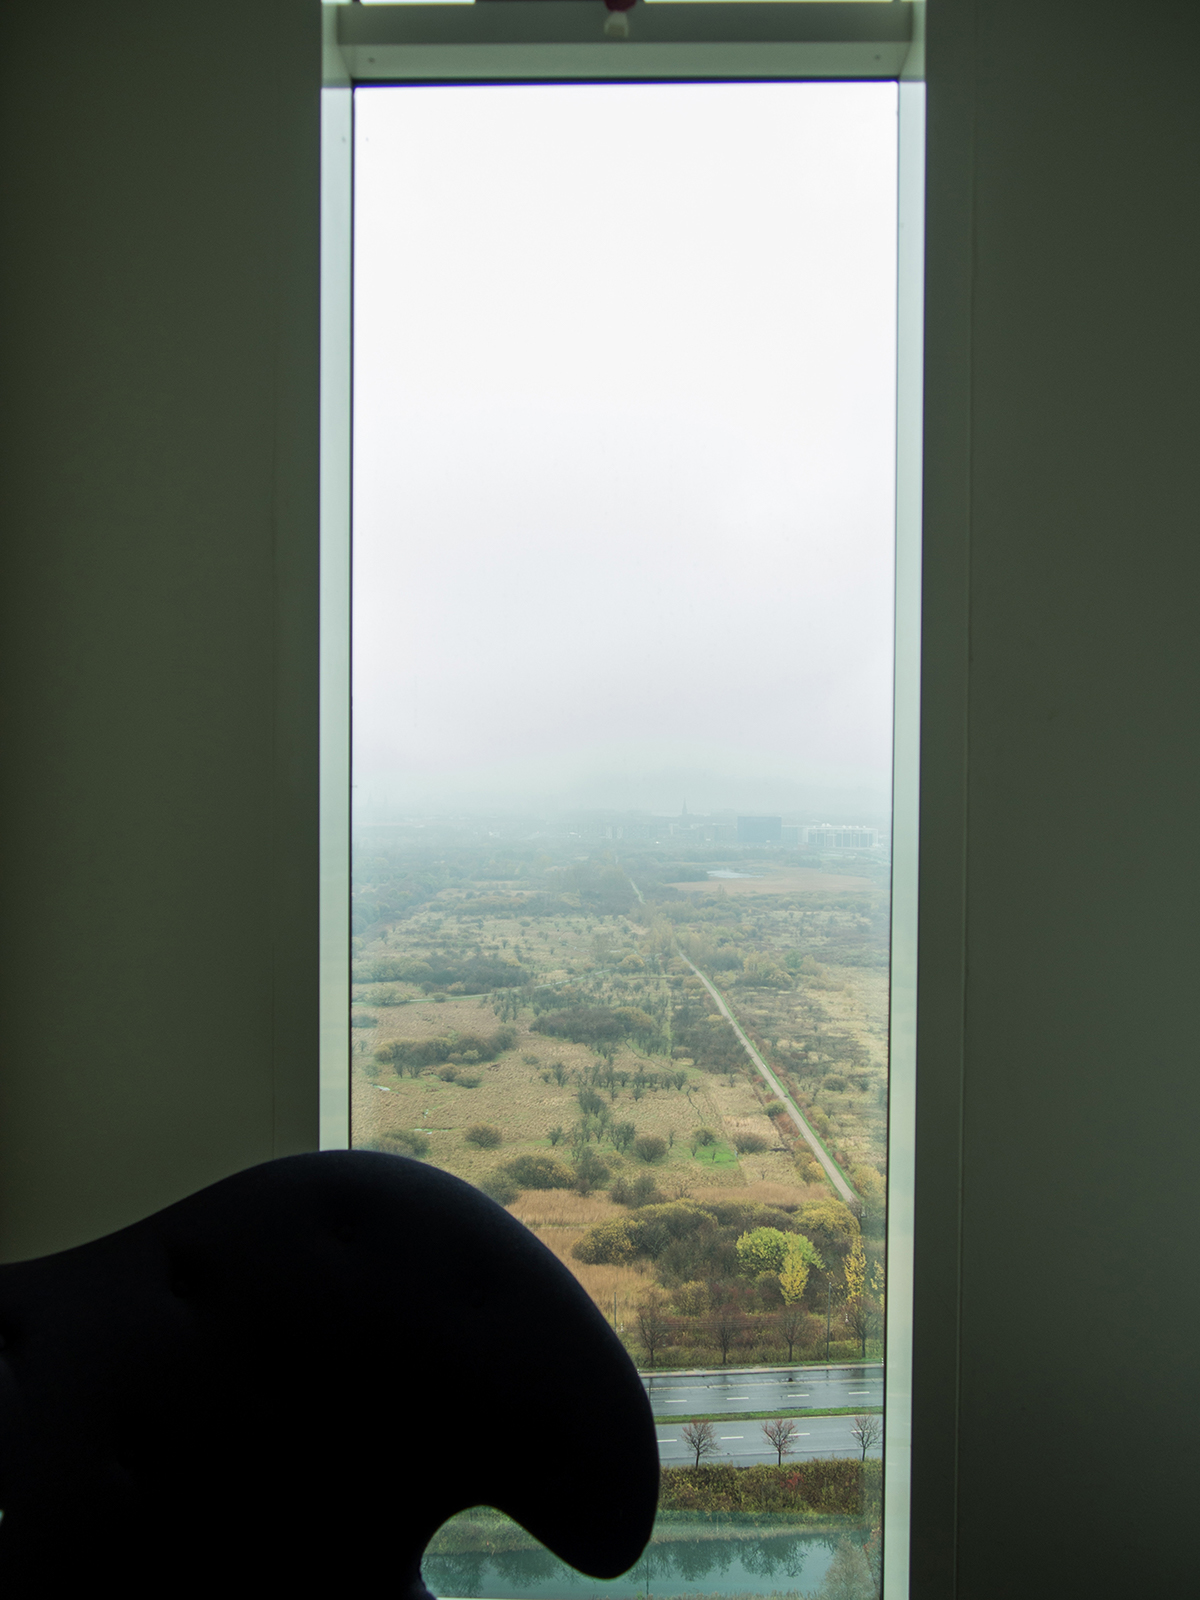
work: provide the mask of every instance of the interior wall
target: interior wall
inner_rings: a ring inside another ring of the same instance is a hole
[[[1200,172],[1200,101],[1194,79],[1200,11],[1183,1],[930,0],[928,16],[929,149],[926,565],[914,1468],[914,1596],[1187,1594],[1197,1587],[1192,1539],[1200,1382],[1192,1353],[1199,1306],[1189,1252],[1198,1224],[1193,1164],[1200,1095],[1196,1058],[1197,752],[1195,709],[1200,693],[1194,595],[1200,572],[1196,172]]]
[[[1189,1593],[1195,1410],[1192,1137],[1197,1109],[1193,1005],[1195,623],[1197,98],[1190,75],[1200,16],[1185,0],[929,0],[930,141],[918,1242],[914,1454],[914,1595]],[[0,929],[0,1252],[9,1259],[58,1248],[119,1226],[220,1175],[316,1141],[316,499],[319,13],[304,0],[206,0],[200,5],[67,0],[8,12],[1,70],[0,393],[6,563],[0,605],[3,740]]]
[[[119,1227],[227,1173],[287,1151],[316,1148],[317,1000],[316,629],[320,11],[307,0],[209,0],[183,5],[151,0],[63,0],[51,7],[9,7],[0,64],[0,404],[5,556],[0,622],[4,757],[0,841],[0,1256],[10,1259],[60,1248]]]

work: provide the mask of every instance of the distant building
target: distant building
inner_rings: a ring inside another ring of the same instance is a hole
[[[781,829],[781,842],[785,847],[796,848],[802,843],[802,830],[799,826],[783,825]]]
[[[855,826],[823,824],[819,826],[811,826],[803,829],[804,843],[812,847],[828,850],[856,850],[877,848],[881,842],[878,830]]]
[[[742,844],[755,844],[780,843],[782,832],[782,817],[758,816],[738,817],[736,824],[737,832],[737,843]]]

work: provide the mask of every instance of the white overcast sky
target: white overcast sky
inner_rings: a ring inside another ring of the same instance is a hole
[[[881,813],[888,799],[891,735],[897,95],[894,84],[612,84],[357,90],[355,102],[354,721],[356,802],[362,820],[442,810],[618,808]]]

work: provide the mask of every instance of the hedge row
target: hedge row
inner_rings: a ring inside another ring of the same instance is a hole
[[[881,1501],[882,1462],[875,1458],[864,1461],[841,1458],[741,1467],[728,1463],[662,1468],[659,1509],[711,1513],[782,1513],[813,1512],[871,1518],[877,1516]]]

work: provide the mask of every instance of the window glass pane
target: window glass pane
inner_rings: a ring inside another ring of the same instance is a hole
[[[354,802],[352,1129],[354,1144],[420,1156],[484,1188],[537,1232],[587,1287],[644,1372],[660,1422],[664,1493],[654,1544],[640,1568],[609,1585],[578,1577],[492,1513],[472,1513],[439,1534],[425,1567],[433,1591],[450,1595],[873,1593],[878,1549],[886,1149],[895,398],[896,85],[778,83],[496,86],[358,90],[355,109]]]

